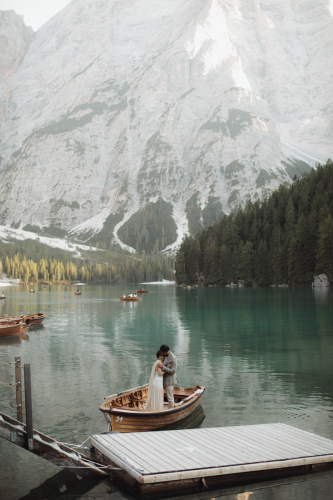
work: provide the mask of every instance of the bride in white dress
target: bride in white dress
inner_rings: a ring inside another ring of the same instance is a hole
[[[153,366],[152,370],[149,384],[147,401],[145,406],[145,410],[159,411],[163,410],[164,396],[163,381],[163,377],[164,373],[162,370],[164,357],[161,352],[162,351],[157,351],[156,355],[157,359]]]

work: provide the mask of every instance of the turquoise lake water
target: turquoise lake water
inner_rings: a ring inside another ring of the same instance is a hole
[[[200,288],[184,289],[169,285],[147,285],[148,292],[136,303],[125,303],[118,300],[122,294],[134,291],[136,287],[130,285],[106,286],[82,286],[82,296],[74,296],[74,289],[66,286],[53,286],[46,289],[36,288],[36,293],[31,295],[25,287],[0,288],[8,298],[0,303],[0,315],[39,312],[47,314],[43,327],[29,332],[28,338],[0,339],[0,362],[13,362],[15,356],[21,356],[22,362],[31,364],[34,428],[62,442],[81,443],[91,434],[106,431],[107,427],[99,408],[104,396],[148,382],[156,350],[166,342],[177,357],[179,385],[188,387],[198,384],[207,386],[202,406],[204,415],[196,425],[207,427],[282,422],[333,440],[333,290],[293,288]],[[5,441],[0,439],[0,498],[14,500],[19,499],[59,472],[59,468]],[[0,382],[14,383],[14,371],[11,366],[0,364]],[[0,385],[0,401],[7,404],[15,404],[15,391]],[[251,495],[251,500],[266,498],[284,498],[261,491],[260,496]],[[15,417],[15,411],[0,405],[1,411]],[[329,479],[333,489],[333,476]]]

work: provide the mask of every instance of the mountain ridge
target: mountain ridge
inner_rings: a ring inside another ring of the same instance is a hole
[[[300,2],[301,8],[290,0],[281,5],[274,0],[250,2],[171,0],[166,5],[162,0],[95,2],[73,0],[67,7],[38,30],[31,40],[17,69],[6,81],[2,95],[4,102],[0,172],[1,224],[61,231],[86,241],[101,234],[105,239],[133,249],[133,238],[126,237],[140,214],[146,213],[135,240],[141,250],[154,244],[171,250],[179,245],[184,235],[201,228],[246,202],[267,196],[282,183],[289,183],[295,174],[299,176],[332,155],[332,100],[329,93],[333,71],[333,57],[327,49],[333,37],[327,28],[333,24],[328,2]],[[165,215],[164,235],[153,228],[162,210]],[[174,241],[166,243],[165,231],[173,235]]]

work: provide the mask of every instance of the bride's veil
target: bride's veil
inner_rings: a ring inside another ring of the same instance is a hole
[[[151,404],[152,388],[156,370],[156,364],[157,364],[159,360],[156,360],[154,364],[153,365],[150,379],[149,384],[148,391],[148,395],[145,407],[146,410],[150,410],[151,408]]]

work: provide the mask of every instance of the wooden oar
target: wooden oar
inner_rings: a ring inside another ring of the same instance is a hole
[[[197,389],[194,393],[189,396],[181,401],[181,402],[175,404],[175,407],[179,406],[180,405],[181,405],[186,402],[192,398],[196,395],[201,393],[204,391],[201,389]]]
[[[138,390],[145,387],[149,385],[149,383],[130,389],[105,397],[104,398],[104,399],[108,399],[114,397],[124,394],[128,392],[132,392],[136,390]]]

